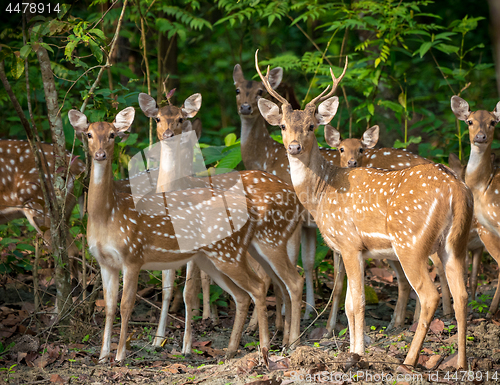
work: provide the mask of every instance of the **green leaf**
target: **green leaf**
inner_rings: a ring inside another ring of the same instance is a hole
[[[368,112],[372,115],[374,115],[374,105],[371,103],[367,105]]]
[[[15,53],[14,58],[12,65],[11,72],[13,77],[17,80],[21,77],[24,71],[24,60],[16,54]]]
[[[75,48],[78,44],[80,40],[80,39],[75,37],[74,35],[70,35],[69,38],[70,42],[66,45],[65,50],[65,54],[66,58],[70,61],[72,61],[72,53]]]
[[[451,54],[456,53],[459,51],[459,47],[445,44],[439,44],[435,46],[435,48],[447,54]]]
[[[126,140],[120,142],[117,144],[121,147],[124,147],[128,145],[130,146],[134,145],[137,141],[139,134],[137,133],[131,133],[126,139]]]
[[[20,50],[20,56],[22,59],[26,59],[29,54],[32,50],[31,44],[27,43],[29,44],[24,45]]]
[[[424,42],[420,47],[418,51],[416,51],[420,54],[420,58],[422,58],[428,51],[433,45],[435,43],[431,42]]]
[[[71,6],[71,5],[63,3],[61,4],[58,3],[60,11],[57,16],[57,17],[60,21],[69,10]]]
[[[103,59],[103,55],[102,51],[99,46],[95,41],[91,40],[90,39],[89,45],[90,43],[90,48],[97,61],[101,64]]]
[[[375,68],[377,68],[377,67],[380,63],[381,62],[381,58],[376,58],[374,64]]]
[[[27,244],[21,243],[16,246],[16,249],[22,251],[30,251],[34,252],[35,250],[34,246]]]
[[[99,29],[94,28],[89,31],[89,33],[93,33],[94,34],[104,41],[106,41],[106,37],[103,31]]]
[[[220,161],[215,168],[234,169],[240,163],[242,159],[241,156],[241,147],[238,146],[230,150]]]
[[[237,138],[235,134],[234,133],[230,133],[224,138],[224,142],[226,146],[230,146],[236,143]]]

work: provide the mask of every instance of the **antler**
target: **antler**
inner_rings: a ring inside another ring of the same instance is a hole
[[[332,78],[333,84],[331,89],[329,93],[327,95],[323,96],[326,92],[328,90],[329,86],[319,95],[315,98],[310,101],[309,104],[311,104],[315,105],[318,101],[321,102],[327,99],[332,96],[341,80],[342,80],[346,72],[348,64],[348,57],[346,56],[345,66],[343,71],[339,78],[337,79],[333,73],[332,69],[330,67],[330,71]]]
[[[255,63],[256,69],[265,87],[269,94],[275,98],[284,105],[289,104],[289,102],[283,97],[276,92],[271,86],[269,82],[269,73],[270,69],[269,65],[267,68],[267,72],[265,78],[262,74],[259,68],[258,61],[258,52],[259,50],[257,48],[255,55]]]

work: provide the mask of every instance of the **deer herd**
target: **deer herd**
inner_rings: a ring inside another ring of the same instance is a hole
[[[452,315],[452,303],[458,331],[458,367],[467,369],[466,338],[468,296],[466,286],[468,251],[473,252],[470,290],[474,299],[483,246],[500,264],[500,176],[492,161],[492,144],[495,126],[500,119],[500,101],[493,111],[471,111],[467,102],[456,95],[451,98],[451,108],[457,119],[467,122],[471,146],[470,157],[466,167],[451,153],[448,167],[403,150],[375,147],[379,137],[379,126],[368,128],[360,139],[341,139],[339,132],[329,124],[337,112],[340,100],[333,94],[347,70],[347,58],[342,74],[337,79],[330,68],[332,84],[300,110],[277,92],[284,71],[278,67],[261,74],[256,51],[255,64],[260,81],[246,80],[240,66],[236,65],[233,72],[238,113],[241,119],[241,155],[246,171],[181,175],[180,168],[192,169],[193,152],[177,156],[162,144],[187,135],[201,136],[200,120],[190,121],[201,108],[202,94],[191,95],[180,108],[170,104],[160,108],[150,95],[140,93],[139,105],[144,114],[157,122],[157,139],[162,143],[157,182],[138,198],[133,187],[134,179],[115,181],[113,177],[113,158],[115,138],[128,134],[134,120],[135,108],[128,107],[119,112],[113,122],[88,122],[84,114],[76,110],[69,111],[68,118],[77,135],[86,137],[92,162],[88,194],[88,248],[101,267],[106,317],[100,359],[103,363],[109,358],[113,325],[118,300],[120,271],[124,282],[120,304],[121,328],[116,360],[125,360],[128,323],[133,310],[140,269],[163,270],[163,296],[162,311],[154,345],[161,345],[165,337],[168,310],[176,269],[187,264],[184,294],[186,325],[182,353],[190,354],[192,342],[192,312],[197,295],[193,282],[201,269],[204,291],[204,315],[209,314],[208,287],[210,278],[233,298],[236,310],[233,328],[226,354],[228,358],[237,353],[251,300],[254,304],[254,315],[247,330],[255,330],[258,326],[261,352],[266,357],[270,343],[265,295],[272,281],[277,299],[276,328],[283,331],[282,345],[294,348],[299,343],[303,284],[306,288],[304,319],[308,319],[315,308],[313,281],[317,228],[335,257],[335,281],[332,307],[327,325],[327,336],[332,336],[338,313],[344,275],[348,278],[345,306],[349,329],[350,351],[362,355],[365,351],[365,320],[364,259],[387,259],[397,274],[398,300],[390,326],[403,326],[411,287],[419,298],[415,317],[419,323],[403,365],[415,367],[427,332],[441,298],[445,315]],[[27,141],[0,140],[0,224],[25,216],[50,246],[49,226],[34,160]],[[76,202],[72,192],[74,179],[84,171],[84,164],[69,157],[68,198],[65,209],[67,221]],[[51,145],[45,143],[41,149],[47,163],[46,175],[53,172],[54,160]],[[427,271],[430,257],[440,277],[441,297]],[[325,142],[335,149],[319,147],[315,133],[319,125],[325,125]],[[500,292],[498,285],[490,307],[490,316],[498,311]],[[269,133],[268,125],[281,129],[283,144],[274,140]],[[305,278],[298,273],[296,266],[300,248]],[[68,236],[68,253],[76,258],[78,251]]]

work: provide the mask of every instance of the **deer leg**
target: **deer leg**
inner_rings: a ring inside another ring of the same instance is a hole
[[[193,276],[196,272],[196,267],[194,261],[190,261],[186,267],[186,278],[184,288],[183,295],[185,306],[185,328],[183,342],[182,355],[190,355],[192,346],[192,327],[193,305],[193,298],[191,298],[197,294],[194,291],[196,285],[194,281]]]
[[[236,305],[236,314],[230,339],[227,350],[226,357],[230,358],[236,354],[238,349],[250,302],[250,298],[246,291],[241,289],[227,275],[223,273],[220,266],[215,266],[211,261],[206,258],[201,258],[197,260],[198,265],[213,278],[216,283],[224,290],[231,295]]]
[[[411,289],[410,285],[407,280],[400,263],[397,261],[388,261],[393,270],[396,272],[398,283],[398,296],[396,305],[391,321],[386,329],[389,330],[395,327],[400,327],[404,326],[405,322],[406,314],[406,309]]]
[[[411,285],[416,292],[420,300],[421,308],[418,324],[413,340],[406,358],[403,364],[415,366],[418,360],[420,350],[424,340],[430,324],[432,320],[439,302],[440,296],[429,275],[427,268],[428,255],[407,255],[409,252],[402,249],[397,246],[393,246],[406,276]]]
[[[348,315],[351,347],[350,351],[360,355],[364,355],[364,332],[365,320],[364,315],[365,311],[364,307],[365,303],[364,278],[364,259],[361,251],[344,251],[342,253],[348,279],[348,283],[346,297],[346,315]]]
[[[480,247],[472,251],[472,269],[469,284],[471,292],[471,299],[475,301],[477,287],[478,275],[479,266],[481,259],[483,251],[483,247]]]
[[[468,295],[466,289],[464,277],[465,266],[464,266],[466,251],[454,250],[454,253],[445,254],[443,258],[446,274],[451,292],[453,296],[454,304],[455,317],[457,321],[458,337],[458,361],[457,359],[458,368],[467,369],[466,348],[467,311],[467,305]]]
[[[479,232],[480,237],[488,252],[500,266],[500,237],[496,236],[491,232],[483,228],[483,231]],[[489,311],[488,318],[492,317],[493,313],[494,315],[498,309],[499,304],[500,300],[500,275],[497,286]]]
[[[452,316],[451,295],[450,291],[443,266],[441,261],[436,253],[430,257],[433,262],[434,266],[436,267],[437,273],[440,279],[443,311],[443,315],[446,317]]]
[[[271,283],[271,279],[265,272],[263,267],[256,261],[252,262],[252,259],[248,259],[249,263],[252,267],[255,273],[264,281],[266,293],[267,294]],[[257,330],[258,324],[257,311],[254,309],[249,323],[245,331],[247,334],[253,333]],[[278,316],[278,304],[276,307],[276,329],[283,331],[283,322],[281,316],[281,308],[279,311],[280,314]],[[275,289],[275,295],[277,295],[277,291]],[[277,300],[278,303],[278,297]]]
[[[106,317],[101,350],[99,361],[104,362],[109,357],[110,351],[111,338],[116,309],[117,305],[119,284],[119,271],[101,264],[101,273],[103,285],[103,292],[105,304]]]
[[[175,277],[175,270],[172,269],[168,270],[162,270],[162,302],[160,318],[158,328],[153,342],[153,346],[160,347],[165,337],[165,332],[167,324],[168,318],[168,313],[169,307],[173,292]]]
[[[327,330],[326,337],[330,338],[333,336],[336,323],[337,323],[337,317],[343,288],[345,273],[345,269],[342,258],[340,254],[334,251],[334,270],[335,278],[333,292],[332,302],[332,306],[329,317],[327,323]]]
[[[192,302],[191,306],[192,312],[193,317],[200,317],[200,299],[198,295],[201,291],[201,273],[199,267],[195,264],[192,266],[193,270],[191,277],[193,281],[192,295],[190,297]]]
[[[303,319],[309,319],[311,314],[315,308],[314,287],[313,274],[315,258],[316,244],[316,229],[314,228],[303,226],[302,229],[302,243],[301,241],[302,249],[302,263],[304,271],[306,286],[306,307]]]
[[[128,329],[128,323],[134,306],[137,289],[139,269],[134,266],[129,267],[123,266],[123,289],[120,307],[121,319],[121,327],[119,343],[116,357],[116,361],[121,361],[125,359],[126,353],[126,344]]]
[[[295,267],[291,262],[288,256],[289,251],[289,247],[283,248],[252,242],[249,248],[251,254],[263,267],[268,275],[272,277],[274,284],[280,289],[285,306],[285,316],[286,324],[283,339],[285,346],[289,340],[292,344],[299,338],[300,332],[300,315],[303,280],[297,272]]]
[[[203,301],[203,314],[202,319],[207,319],[211,318],[210,299],[210,277],[203,271],[200,272],[202,285]]]

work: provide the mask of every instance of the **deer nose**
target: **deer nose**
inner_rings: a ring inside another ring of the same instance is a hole
[[[168,139],[174,136],[174,134],[172,130],[168,129],[163,133],[163,135],[162,136],[164,140],[167,139]]]
[[[252,107],[247,103],[245,103],[240,106],[240,113],[243,115],[248,115],[252,113]]]
[[[358,164],[356,160],[352,159],[348,161],[348,167],[357,167]]]
[[[479,143],[485,143],[487,141],[487,137],[486,136],[483,132],[479,132],[478,135],[477,133],[474,139],[474,142]]]
[[[300,153],[302,149],[300,144],[296,142],[291,142],[293,143],[289,144],[288,149],[289,154],[294,155],[296,155]]]
[[[99,161],[106,160],[106,154],[104,150],[100,149],[95,154],[94,158]]]

